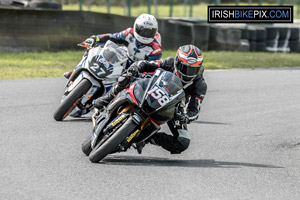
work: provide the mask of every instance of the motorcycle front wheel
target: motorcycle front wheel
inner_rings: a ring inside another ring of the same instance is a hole
[[[108,137],[104,139],[106,141],[100,141],[90,153],[89,158],[92,163],[97,163],[100,161],[110,153],[115,151],[118,147],[119,144],[130,134],[136,129],[137,125],[133,120],[131,116],[130,116],[126,122],[117,130]]]
[[[73,109],[81,98],[89,89],[92,85],[90,81],[86,79],[83,79],[69,94],[66,98],[61,104],[55,112],[53,116],[56,121],[62,121],[65,117],[69,116],[68,115]]]
[[[89,155],[92,150],[91,144],[92,138],[91,136],[88,136],[86,140],[82,143],[82,149],[83,153],[87,156],[89,156]]]

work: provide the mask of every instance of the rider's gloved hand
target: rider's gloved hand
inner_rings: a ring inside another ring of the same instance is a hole
[[[100,98],[97,99],[92,102],[92,104],[93,106],[98,109],[101,110],[105,107],[103,106],[106,106],[108,103],[104,101]]]
[[[180,124],[188,124],[190,121],[187,114],[185,114],[181,112],[177,112],[174,117],[175,121],[179,121]]]
[[[95,43],[100,41],[99,37],[98,39],[97,36],[94,35],[88,38],[84,41],[86,45],[91,46],[89,47],[93,47]]]
[[[127,70],[127,72],[132,73],[130,74],[134,77],[138,77],[139,75],[139,71],[137,66],[138,64],[137,63],[133,63]]]
[[[118,79],[118,83],[117,83],[119,87],[123,89],[127,87],[128,87],[132,80],[132,75],[131,73],[129,74],[122,74]]]

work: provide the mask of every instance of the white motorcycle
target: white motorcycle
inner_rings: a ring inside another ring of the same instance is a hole
[[[126,65],[128,58],[126,49],[117,45],[111,41],[107,41],[103,47],[100,46],[92,47],[87,51],[87,55],[83,57],[75,71],[74,70],[66,85],[66,88],[59,107],[58,107],[53,116],[56,121],[61,121],[68,116],[79,117],[90,112],[93,108],[92,101],[106,93],[113,85],[121,74]],[[83,42],[80,46],[89,48]]]

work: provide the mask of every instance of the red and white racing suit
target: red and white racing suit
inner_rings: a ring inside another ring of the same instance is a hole
[[[162,55],[161,42],[161,38],[159,33],[157,32],[154,39],[151,43],[147,44],[143,44],[137,41],[137,40],[134,36],[134,32],[133,28],[127,28],[127,29],[118,33],[97,35],[98,40],[97,41],[100,39],[100,43],[104,43],[108,40],[110,40],[118,44],[123,44],[127,47],[128,51],[129,57],[132,61],[147,60],[149,61],[156,60],[160,59]]]

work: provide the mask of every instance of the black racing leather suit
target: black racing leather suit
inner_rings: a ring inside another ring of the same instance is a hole
[[[180,153],[188,148],[190,141],[189,133],[187,129],[187,123],[176,124],[176,114],[174,119],[168,122],[168,125],[173,135],[174,136],[161,132],[155,134],[149,139],[150,143],[159,145],[174,154],[176,153]],[[184,89],[186,97],[185,100],[185,105],[187,105],[186,112],[188,119],[188,123],[192,121],[197,119],[200,111],[200,107],[203,100],[206,94],[207,89],[207,85],[203,77],[204,68],[203,65],[201,71],[198,75],[191,83],[184,85]],[[175,72],[174,63],[174,58],[170,57],[164,59],[153,61],[139,61],[134,63],[131,67],[136,67],[140,73],[143,72],[153,72],[159,67],[167,71]]]

